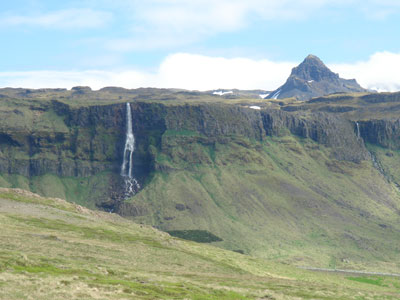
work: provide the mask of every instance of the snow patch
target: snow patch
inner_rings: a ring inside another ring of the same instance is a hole
[[[221,91],[214,91],[213,94],[216,95],[222,96],[223,95],[228,94],[232,94],[233,92],[234,91],[229,91],[225,92]]]
[[[249,106],[249,108],[259,110],[262,108],[259,106]]]
[[[270,93],[266,93],[268,94],[259,94],[259,97],[262,99],[264,99],[270,95]]]
[[[308,80],[308,83],[310,83],[314,82],[314,80]]]

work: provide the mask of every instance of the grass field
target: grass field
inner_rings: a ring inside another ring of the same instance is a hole
[[[351,276],[343,274],[316,273],[299,269],[271,260],[267,261],[206,245],[177,239],[150,227],[134,223],[112,214],[97,212],[57,199],[44,198],[21,190],[0,189],[0,299],[13,299],[397,299],[400,292],[399,278],[378,276]]]

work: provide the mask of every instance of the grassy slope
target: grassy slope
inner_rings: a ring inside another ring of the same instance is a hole
[[[329,149],[310,141],[287,136],[280,138],[270,138],[262,143],[239,139],[228,144],[217,144],[213,147],[196,143],[183,144],[182,149],[174,146],[172,154],[159,153],[159,162],[176,170],[165,172],[156,172],[153,179],[140,193],[130,200],[133,204],[151,211],[149,216],[135,217],[137,221],[156,225],[165,230],[205,229],[224,239],[216,245],[233,250],[241,250],[261,257],[272,258],[299,265],[355,269],[400,271],[399,246],[399,192],[395,187],[387,182],[368,160],[359,164],[337,161],[331,158]],[[177,204],[185,205],[185,209],[176,210]]]
[[[48,174],[41,176],[35,176],[31,178],[27,178],[23,176],[17,175],[0,174],[0,187],[16,188],[20,188],[49,197],[58,197],[93,209],[97,208],[93,199],[103,197],[107,191],[107,186],[109,179],[109,172],[103,172],[96,175],[88,177],[61,177],[52,174]]]
[[[363,277],[351,275],[314,273],[208,246],[173,238],[152,228],[133,223],[112,214],[96,212],[60,200],[43,198],[21,190],[0,189],[0,223],[2,229],[0,233],[0,299],[190,299],[297,299],[301,298],[336,299],[396,299],[400,290],[400,280],[393,277]]]
[[[218,144],[214,147],[194,143],[190,150],[198,155],[188,164],[184,157],[188,149],[184,147],[178,148],[169,156],[162,153],[158,155],[159,162],[179,170],[171,172],[156,172],[153,179],[133,201],[161,213],[154,212],[150,217],[140,217],[136,220],[157,225],[166,230],[183,229],[206,229],[225,239],[218,245],[234,250],[242,250],[262,257],[273,258],[301,265],[353,268],[367,268],[373,270],[399,270],[398,223],[398,210],[399,196],[397,190],[385,180],[371,164],[366,162],[360,165],[345,163],[332,160],[327,149],[309,142],[288,137],[271,139],[263,144],[240,140],[230,144]],[[36,177],[29,181],[21,176],[0,176],[0,186],[20,187],[43,194],[65,198],[93,208],[94,203],[86,203],[88,187],[101,187],[108,183],[105,174],[90,178],[60,178],[50,175]],[[40,111],[31,110],[30,106],[47,105],[51,97],[46,97],[28,100],[11,99],[9,104],[1,102],[4,116],[9,116],[15,107],[23,111],[26,118],[21,119],[17,113],[10,119],[0,118],[7,126],[11,123],[24,129],[65,131],[63,123],[52,115],[41,115]],[[56,98],[74,105],[107,104],[129,99],[128,94],[121,99],[104,93],[100,101],[95,95],[65,99]],[[161,102],[175,104],[184,101],[226,101],[220,97],[200,95],[189,99],[187,95],[173,95],[170,100]],[[394,177],[397,173],[398,155],[387,156],[384,149],[377,149],[377,155],[387,162]],[[178,211],[175,204],[185,204],[189,209]],[[240,105],[246,99],[225,100]],[[90,188],[97,191],[100,198],[102,190]],[[358,108],[362,105],[353,99]]]

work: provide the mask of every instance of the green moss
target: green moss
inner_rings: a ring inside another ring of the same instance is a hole
[[[163,164],[171,167],[167,170],[161,169],[155,172],[151,182],[138,194],[130,200],[135,206],[148,208],[148,216],[133,217],[139,222],[149,223],[167,231],[175,230],[196,229],[210,231],[224,240],[217,245],[230,249],[242,249],[247,253],[290,263],[324,267],[372,267],[371,261],[387,269],[386,261],[393,261],[388,265],[395,269],[398,255],[394,241],[398,239],[398,234],[384,229],[382,220],[397,228],[395,224],[396,215],[389,206],[398,204],[390,199],[391,205],[380,200],[388,196],[398,199],[391,186],[384,182],[372,165],[366,161],[360,164],[332,159],[332,150],[311,140],[298,138],[294,136],[268,137],[262,142],[252,141],[244,138],[226,137],[224,141],[207,142],[180,136],[170,138],[167,145],[175,145],[173,151],[164,148],[157,156]],[[183,211],[175,208],[177,203],[184,205]],[[196,143],[196,147],[189,148],[186,143]],[[186,155],[185,149],[196,149]]]
[[[207,289],[194,286],[195,285],[189,283],[181,284],[161,283],[157,285],[150,283],[141,283],[133,281],[105,278],[100,278],[91,282],[91,284],[98,285],[109,285],[126,287],[125,292],[128,293],[133,293],[146,299],[162,298],[177,299],[183,299],[187,298],[194,299],[214,300],[221,299],[252,299],[235,292],[207,288]]]
[[[30,273],[48,275],[52,276],[63,275],[90,275],[90,273],[86,271],[77,269],[58,268],[52,265],[47,264],[43,264],[41,265],[17,265],[12,267],[14,271],[19,272],[26,272]]]
[[[45,174],[47,175],[34,177],[31,180],[31,188],[32,192],[48,196],[55,197],[63,199],[67,199],[65,192],[65,188],[60,177],[53,175],[49,174]]]
[[[58,220],[45,219],[41,218],[22,218],[14,216],[9,217],[26,224],[32,226],[40,228],[49,229],[55,231],[69,232],[78,234],[84,238],[93,239],[106,240],[114,242],[125,243],[139,242],[150,245],[153,247],[165,248],[165,247],[151,239],[143,238],[133,235],[108,229],[75,225]]]
[[[366,283],[358,280],[343,280],[348,276],[338,273],[321,275],[274,262],[259,259],[206,245],[176,239],[147,226],[141,226],[112,215],[92,212],[88,214],[67,213],[54,207],[59,201],[31,196],[31,209],[27,210],[25,203],[18,200],[21,195],[11,191],[1,196],[14,203],[10,206],[3,206],[0,216],[1,236],[6,242],[0,244],[0,298],[15,300],[29,298],[40,299],[91,298],[94,294],[97,298],[112,299],[130,298],[135,299],[238,299],[281,298],[295,297],[315,299],[343,299],[360,297],[382,299],[397,299],[399,279],[385,277],[380,285]],[[371,277],[378,281],[381,277]]]
[[[168,131],[167,129],[163,135],[163,136],[168,137],[180,136],[184,136],[188,137],[195,136],[193,137],[202,136],[197,131],[187,130],[171,130],[169,129]]]
[[[1,191],[0,192],[0,198],[5,199],[11,199],[14,201],[22,202],[27,203],[39,203],[57,208],[63,210],[74,212],[75,212],[75,208],[71,205],[68,203],[57,202],[43,198],[28,196],[21,194],[17,194],[13,192]]]
[[[1,174],[0,176],[0,187],[3,187],[8,188],[12,187],[11,183],[6,180]]]
[[[371,278],[367,277],[346,277],[346,279],[359,282],[378,286],[384,286],[383,279],[384,278],[378,277]]]
[[[172,236],[177,237],[184,239],[194,241],[201,243],[206,243],[217,242],[222,241],[222,239],[211,233],[205,230],[174,230],[170,231],[166,231]]]
[[[105,198],[109,190],[109,183],[112,177],[113,176],[117,176],[111,172],[105,171],[89,177],[62,177],[52,174],[47,174],[40,176],[34,176],[29,178],[19,175],[12,175],[2,174],[0,177],[0,187],[5,187],[20,188],[49,197],[54,197],[63,199],[91,208],[96,208],[97,201]]]

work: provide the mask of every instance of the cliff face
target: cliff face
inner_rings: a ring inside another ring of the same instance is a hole
[[[76,107],[58,101],[44,102],[37,101],[26,109],[22,106],[7,112],[7,119],[15,121],[11,123],[6,121],[1,124],[0,135],[0,174],[9,176],[2,185],[21,186],[17,179],[9,177],[19,175],[26,178],[22,187],[53,196],[65,197],[72,201],[79,197],[83,205],[86,200],[88,205],[108,208],[113,207],[113,203],[121,200],[122,190],[122,182],[119,175],[125,138],[126,114],[125,104],[81,106]],[[161,135],[165,129],[162,106],[157,105],[133,104],[133,125],[135,129],[137,149],[134,154],[135,168],[134,176],[140,181],[144,180],[152,169],[153,159],[149,146],[157,146],[160,142]],[[62,183],[50,188],[55,182],[41,183],[42,179],[49,175],[55,176],[62,179]],[[65,187],[65,192],[58,192]],[[75,182],[71,188],[71,181]]]
[[[126,124],[124,103],[106,105],[74,106],[58,101],[51,101],[47,103],[28,107],[35,114],[30,122],[17,122],[14,127],[3,123],[0,134],[0,174],[17,174],[29,178],[51,174],[61,177],[83,178],[103,173],[110,173],[107,177],[110,186],[107,195],[112,198],[119,199],[116,190],[121,189],[118,176],[121,166]],[[134,176],[141,182],[146,182],[150,173],[156,169],[165,167],[155,163],[156,154],[171,149],[170,139],[163,137],[164,132],[187,132],[196,133],[198,142],[212,144],[219,140],[229,144],[231,137],[243,137],[250,140],[262,141],[268,136],[281,136],[289,134],[311,139],[333,149],[333,155],[335,159],[359,162],[369,158],[362,142],[356,137],[352,124],[341,118],[322,113],[309,115],[300,113],[294,114],[277,110],[265,110],[259,111],[231,105],[213,104],[183,105],[167,106],[155,103],[133,102],[132,106],[133,128],[136,141],[136,149],[134,153]],[[23,109],[16,109],[11,113],[22,118],[27,114]],[[181,142],[184,143],[185,137],[181,136]],[[113,205],[107,200],[108,205]]]
[[[106,170],[115,172],[119,171],[125,137],[126,115],[124,104],[93,106],[75,108],[53,100],[41,113],[53,114],[53,118],[63,125],[61,129],[47,127],[43,130],[38,131],[27,128],[2,128],[0,139],[2,153],[0,169],[0,173],[18,174],[29,177],[50,173],[60,176],[67,176],[84,177],[93,175]],[[133,121],[139,147],[135,153],[138,163],[137,170],[139,177],[146,172],[148,160],[147,149],[142,149],[152,143],[157,143],[165,128],[162,110],[160,106],[142,104],[133,106]]]
[[[400,150],[400,120],[384,120],[377,120],[359,121],[358,124],[359,124],[360,136],[368,143],[378,145],[389,149],[396,150]]]
[[[56,119],[63,126],[52,126],[45,125],[38,130],[30,128],[31,123],[21,128],[3,128],[2,148],[2,152],[0,172],[21,175],[28,177],[44,175],[50,173],[60,176],[86,177],[102,171],[115,168],[113,163],[118,156],[118,146],[121,142],[122,136],[119,132],[123,125],[123,111],[121,106],[110,106],[73,109],[61,103],[54,101],[41,109],[40,114],[43,118],[37,117],[39,123],[45,118],[44,114],[52,114],[52,118]]]
[[[391,227],[395,233],[400,209],[397,192],[387,179],[400,179],[397,168],[387,169],[385,164],[398,158],[397,152],[386,153],[398,147],[399,121],[358,121],[360,135],[355,122],[343,114],[299,109],[291,111],[269,108],[258,110],[233,104],[219,103],[201,103],[193,104],[131,101],[133,130],[136,144],[133,160],[133,174],[142,187],[138,194],[124,200],[124,182],[120,173],[126,130],[126,104],[122,101],[115,103],[83,102],[61,99],[49,100],[6,98],[0,104],[0,186],[24,188],[48,196],[57,196],[89,206],[116,212],[126,217],[170,231],[195,230],[210,232],[223,240],[217,243],[226,248],[267,257],[278,256],[296,260],[292,253],[309,253],[308,261],[329,263],[334,256],[339,261],[376,257],[383,253],[389,253],[387,257],[392,257],[392,239],[381,240]],[[365,146],[365,141],[386,150],[374,149],[373,157]],[[327,249],[323,257],[318,249],[321,244]],[[377,160],[381,160],[380,168],[373,167]],[[390,171],[389,177],[380,175]]]
[[[333,152],[333,156],[335,159],[355,162],[359,162],[363,160],[367,160],[369,156],[365,148],[362,140],[358,139],[354,131],[352,123],[341,117],[319,112],[311,115],[307,114],[292,114],[282,111],[266,111],[262,112],[264,127],[268,135],[280,135],[285,129],[289,130],[291,134],[304,138],[309,138],[322,145],[332,148]]]

